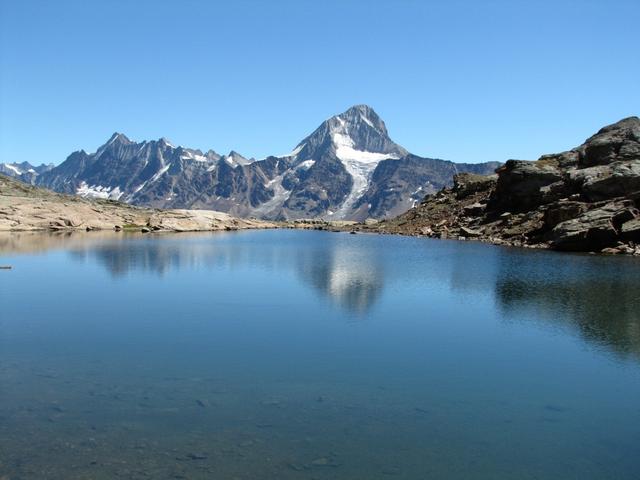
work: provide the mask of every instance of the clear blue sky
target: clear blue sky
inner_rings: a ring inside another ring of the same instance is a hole
[[[177,144],[225,153],[232,149],[253,157],[287,153],[324,119],[360,102],[370,104],[386,122],[392,138],[415,154],[461,161],[484,161],[514,158],[536,159],[539,155],[575,147],[601,126],[640,112],[640,0],[565,1],[301,1],[66,1],[0,0],[0,161],[61,162],[73,150],[95,151],[116,130],[140,141],[165,136]]]

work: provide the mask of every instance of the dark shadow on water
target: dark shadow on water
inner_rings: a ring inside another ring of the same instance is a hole
[[[537,257],[529,256],[526,261],[505,257],[500,260],[495,280],[495,296],[504,318],[514,321],[531,319],[552,328],[568,328],[590,343],[610,350],[623,356],[631,355],[640,359],[640,263],[633,259],[609,258],[575,255],[556,255],[546,253]]]

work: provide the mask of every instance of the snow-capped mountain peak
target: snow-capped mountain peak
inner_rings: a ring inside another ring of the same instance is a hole
[[[54,168],[54,164],[47,164],[33,165],[26,161],[21,162],[5,163],[0,163],[0,174],[4,174],[19,179],[28,183],[33,183],[38,175]]]
[[[231,150],[228,155],[224,156],[223,159],[231,166],[235,168],[240,165],[247,165],[251,163],[251,160],[246,158],[237,152],[233,150]]]
[[[127,136],[123,134],[118,132],[114,132],[114,133],[110,138],[105,145],[110,145],[119,143],[120,144],[128,144],[133,143]]]
[[[220,210],[239,216],[255,216],[272,219],[289,218],[314,218],[351,219],[380,218],[401,213],[410,207],[425,194],[435,191],[451,181],[452,175],[457,172],[491,173],[497,165],[466,165],[415,156],[391,140],[384,122],[370,106],[357,105],[324,121],[288,155],[269,156],[261,160],[248,159],[234,150],[222,156],[215,152],[174,146],[167,138],[136,143],[117,131],[94,154],[76,150],[60,165],[38,175],[28,172],[31,167],[12,164],[3,170],[12,176],[24,171],[20,178],[61,192],[114,199],[147,206],[169,208],[200,208]]]
[[[397,160],[407,155],[407,151],[390,139],[385,124],[373,109],[366,105],[355,105],[344,112],[327,119],[310,135],[300,142],[292,154],[295,163],[316,165],[323,164],[331,164],[340,163],[352,180],[343,184],[340,189],[343,193],[338,208],[327,212],[327,218],[340,219],[349,217],[353,212],[357,202],[369,188],[373,172],[382,160]]]
[[[293,153],[299,160],[314,159],[325,153],[330,148],[341,159],[354,159],[367,163],[374,163],[387,158],[401,158],[408,153],[404,148],[394,143],[390,138],[384,123],[373,109],[366,105],[356,105],[342,113],[332,117],[324,122],[310,135],[300,142]]]
[[[164,147],[175,148],[175,147],[167,138],[163,137],[162,137],[158,140],[158,144],[162,147]]]

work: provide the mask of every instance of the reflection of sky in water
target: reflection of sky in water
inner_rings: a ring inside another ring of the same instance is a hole
[[[29,478],[27,470],[49,472],[48,478],[129,478],[132,471],[141,478],[389,478],[526,478],[635,479],[639,466],[640,412],[639,260],[572,255],[494,247],[477,243],[301,231],[267,231],[149,236],[101,233],[82,235],[0,235],[0,263],[15,267],[0,274],[0,449],[10,478]]]
[[[186,234],[157,236],[124,235],[107,232],[86,234],[26,234],[0,235],[0,252],[32,252],[64,249],[73,260],[99,263],[116,279],[137,272],[167,276],[185,269],[231,270],[248,266],[268,272],[288,271],[336,304],[355,314],[364,314],[373,306],[389,283],[406,282],[422,283],[426,294],[436,295],[445,284],[454,292],[493,296],[507,321],[526,318],[560,328],[570,327],[586,339],[619,351],[640,353],[640,311],[637,300],[640,289],[639,260],[630,258],[612,258],[583,255],[564,255],[545,252],[493,247],[469,243],[462,246],[455,242],[437,242],[434,250],[432,241],[417,241],[418,249],[409,249],[404,255],[413,258],[408,264],[396,262],[394,249],[381,250],[365,236],[358,237],[316,232],[313,237],[304,232],[263,232],[257,236],[253,233]],[[383,243],[387,237],[376,237]],[[298,238],[305,239],[301,247]]]

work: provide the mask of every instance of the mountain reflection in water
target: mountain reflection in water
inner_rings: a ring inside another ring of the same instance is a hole
[[[15,233],[11,239],[0,236],[0,252],[30,252],[66,248],[71,258],[78,261],[94,261],[103,266],[116,278],[125,276],[131,271],[141,271],[164,276],[181,269],[190,268],[232,269],[250,265],[257,265],[266,270],[291,270],[296,272],[301,279],[342,307],[356,313],[365,313],[375,302],[382,291],[384,274],[374,249],[356,246],[343,236],[326,234],[326,242],[312,245],[307,248],[289,248],[287,244],[268,242],[260,243],[244,242],[242,233],[229,232],[210,234],[184,234],[153,236],[142,236],[138,234],[117,234],[110,232],[102,232],[87,234],[66,232],[54,234]]]
[[[384,293],[386,284],[427,280],[429,284],[442,284],[453,291],[491,295],[508,320],[537,322],[546,327],[569,329],[589,343],[610,349],[618,354],[640,356],[640,275],[635,274],[640,267],[640,261],[632,258],[616,258],[563,254],[498,247],[474,243],[405,239],[420,244],[419,254],[428,257],[430,269],[408,268],[395,262],[393,249],[386,250],[378,244],[385,237],[357,236],[319,232],[293,232],[284,242],[280,236],[275,242],[268,231],[259,235],[236,232],[208,234],[142,235],[105,232],[93,232],[89,234],[69,234],[17,233],[0,235],[0,254],[30,253],[62,249],[75,261],[95,262],[107,269],[116,280],[134,270],[164,276],[181,269],[196,268],[231,270],[250,265],[269,271],[288,270],[338,306],[359,316],[364,316]]]

